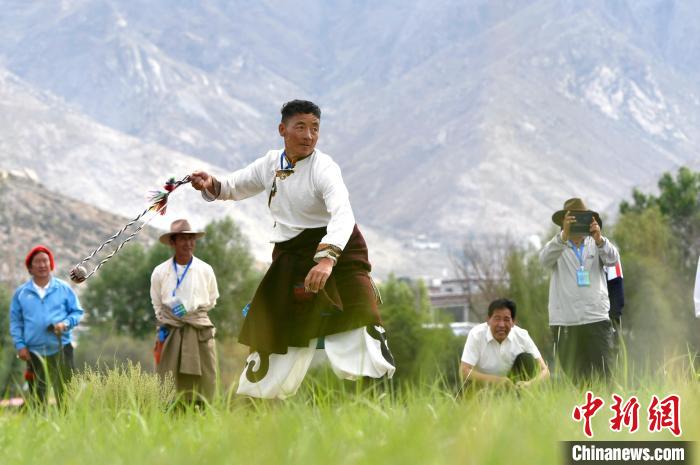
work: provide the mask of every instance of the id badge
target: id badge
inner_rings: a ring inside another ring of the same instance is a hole
[[[589,271],[581,268],[577,270],[577,283],[579,287],[589,287],[590,285],[590,276]]]
[[[182,318],[187,312],[187,311],[184,305],[181,300],[177,297],[175,297],[172,302],[171,305],[171,309],[173,314],[179,318]]]

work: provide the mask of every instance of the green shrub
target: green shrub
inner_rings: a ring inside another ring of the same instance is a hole
[[[174,382],[171,377],[166,377],[163,381],[157,374],[145,372],[138,363],[129,362],[104,371],[88,368],[75,374],[66,388],[67,398],[67,404],[80,404],[81,408],[87,408],[94,411],[108,410],[113,411],[131,410],[140,411],[156,408],[165,408],[175,400],[175,393]]]

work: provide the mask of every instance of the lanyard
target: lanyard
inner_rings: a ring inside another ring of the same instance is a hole
[[[286,151],[281,152],[280,161],[280,170],[289,170],[294,168],[292,164],[286,160],[285,155],[286,155]],[[287,161],[286,166],[285,165],[285,161],[286,163]]]
[[[289,161],[285,167],[286,156],[286,151],[283,151],[280,156],[280,169],[276,170],[275,174],[268,199],[268,207],[270,207],[272,198],[276,195],[277,189],[277,184],[276,182],[278,176],[283,180],[290,175],[294,173],[293,165]]]
[[[584,259],[583,257],[585,245],[585,241],[582,242],[580,248],[577,248],[571,239],[569,242],[580,264],[582,270],[584,267]]]
[[[174,257],[173,260],[173,266],[175,271],[177,283],[175,288],[172,293],[172,296],[175,297],[176,290],[178,289],[180,285],[183,281],[192,263],[193,259],[193,256],[186,266],[184,271],[181,277],[178,277],[177,263],[176,262]]]

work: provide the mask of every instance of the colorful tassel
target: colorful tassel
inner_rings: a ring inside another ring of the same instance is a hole
[[[176,181],[175,178],[170,178],[163,187],[164,191],[151,191],[151,195],[149,200],[152,204],[148,211],[156,211],[163,215],[166,213],[168,196],[172,192],[178,187],[186,182],[180,181]],[[189,182],[189,177],[187,177],[187,182]]]

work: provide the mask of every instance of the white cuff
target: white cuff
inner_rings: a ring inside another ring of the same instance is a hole
[[[562,237],[563,231],[562,231],[558,233],[557,232],[556,238],[557,236],[558,243],[562,245],[567,245],[567,242],[563,241]]]
[[[217,199],[217,197],[212,194],[206,189],[202,189],[201,194],[204,200],[208,202],[211,202]]]
[[[324,258],[329,258],[333,260],[335,266],[336,262],[337,264],[337,259],[334,253],[329,249],[325,249],[325,250],[318,252],[314,255],[314,260],[316,263],[320,263],[320,261]]]

